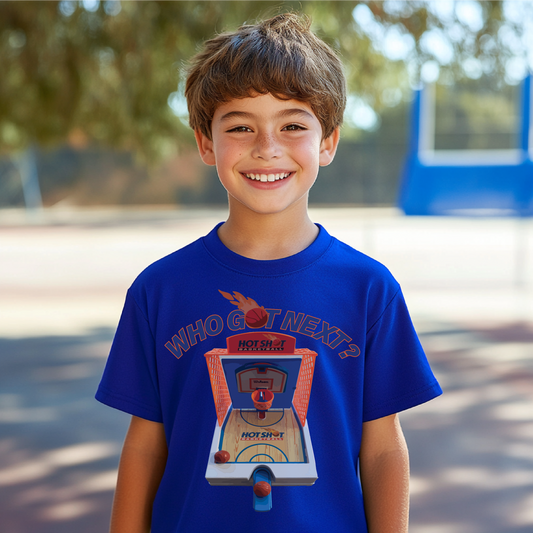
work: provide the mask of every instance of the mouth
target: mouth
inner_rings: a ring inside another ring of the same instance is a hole
[[[293,174],[293,172],[286,172],[284,173],[272,173],[268,174],[258,173],[242,173],[245,177],[251,180],[263,182],[274,182],[282,180],[287,178]]]

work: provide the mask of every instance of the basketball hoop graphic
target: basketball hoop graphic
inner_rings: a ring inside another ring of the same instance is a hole
[[[312,485],[318,477],[308,424],[306,419],[317,352],[306,349],[295,349],[295,338],[281,333],[252,331],[226,338],[227,347],[212,350],[205,354],[211,382],[217,417],[206,473],[206,478],[211,485],[256,485],[260,482],[262,489],[267,485]],[[254,510],[269,511],[272,504],[272,491],[254,490]],[[222,463],[214,461],[216,453],[220,458],[221,452],[229,459]]]
[[[266,416],[266,412],[271,408],[274,397],[274,393],[267,389],[256,389],[251,395],[254,406],[258,411],[258,417],[263,420]]]

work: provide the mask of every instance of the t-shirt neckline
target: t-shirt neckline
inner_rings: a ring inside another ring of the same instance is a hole
[[[202,239],[205,247],[210,255],[216,260],[229,268],[246,274],[264,276],[276,276],[288,274],[302,269],[308,267],[319,259],[327,250],[331,246],[332,238],[324,228],[320,225],[316,224],[319,229],[318,237],[306,248],[298,253],[284,258],[273,260],[259,260],[247,258],[236,253],[225,246],[220,239],[217,232],[219,227],[224,223],[221,222],[208,234]]]

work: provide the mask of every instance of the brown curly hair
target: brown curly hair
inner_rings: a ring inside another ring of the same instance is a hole
[[[307,17],[289,13],[279,15],[253,25],[244,25],[234,32],[220,34],[205,42],[202,50],[190,60],[185,92],[189,111],[189,124],[193,130],[199,131],[211,139],[211,122],[217,107],[233,99],[268,93],[279,99],[294,99],[308,103],[322,125],[323,138],[329,137],[337,126],[341,126],[346,100],[346,83],[341,61],[334,51],[310,30],[311,22]]]

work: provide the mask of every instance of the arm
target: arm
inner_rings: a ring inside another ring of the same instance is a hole
[[[360,456],[360,470],[364,501],[369,533],[407,533],[408,529],[409,501],[409,464],[408,451],[397,414],[364,423],[363,428]]]
[[[153,501],[164,471],[167,457],[167,445],[163,425],[133,416],[126,436],[121,455],[111,520],[110,533],[148,533],[150,529],[152,506]]]

